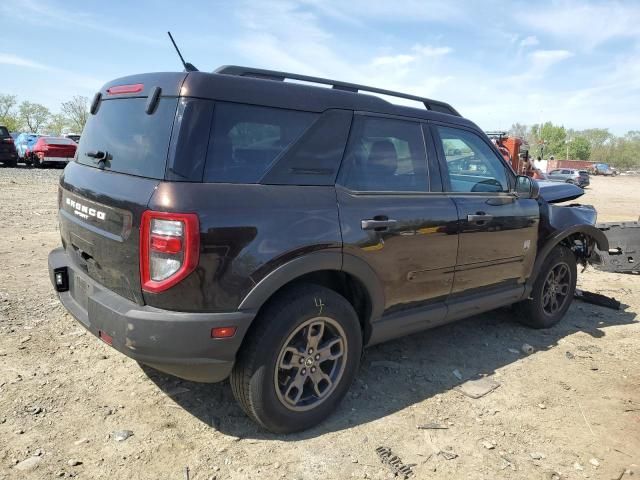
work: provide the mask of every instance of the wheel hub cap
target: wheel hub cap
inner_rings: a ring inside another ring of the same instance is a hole
[[[347,345],[345,333],[340,324],[333,319],[326,317],[318,317],[307,320],[300,325],[292,332],[284,343],[278,358],[277,367],[274,374],[274,380],[277,397],[284,406],[293,411],[301,411],[313,409],[328,398],[340,382],[345,369],[347,358]]]
[[[542,298],[542,306],[545,313],[549,315],[553,315],[561,309],[565,304],[569,295],[571,280],[571,275],[570,270],[567,264],[563,262],[555,265],[548,274],[543,287]]]

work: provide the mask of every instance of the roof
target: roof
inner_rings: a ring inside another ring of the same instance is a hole
[[[118,98],[129,96],[148,96],[155,86],[161,87],[163,95],[175,95],[250,104],[315,112],[322,112],[329,109],[344,109],[392,115],[422,120],[444,121],[480,130],[474,123],[464,118],[452,107],[444,102],[402,93],[338,81],[289,73],[233,66],[225,66],[212,73],[200,72],[168,72],[139,74],[113,80],[102,87],[100,92],[104,100],[110,98],[107,89],[112,86],[127,84],[144,84],[143,91],[130,95],[118,95]],[[422,102],[426,108],[416,108],[394,104],[380,97],[363,92],[387,95]],[[332,85],[331,89],[316,85]],[[287,78],[295,81],[283,81]]]

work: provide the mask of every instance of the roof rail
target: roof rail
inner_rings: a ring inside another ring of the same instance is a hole
[[[385,95],[412,100],[423,103],[426,109],[438,112],[457,116],[461,116],[452,106],[447,103],[413,95],[388,90],[351,83],[316,77],[292,73],[231,65],[220,66],[214,73],[221,74],[251,77],[279,81],[283,81],[288,79],[320,84],[331,85],[333,89],[357,93],[361,91]]]

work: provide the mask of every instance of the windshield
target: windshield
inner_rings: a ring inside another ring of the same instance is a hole
[[[115,172],[159,179],[164,179],[171,132],[177,105],[177,98],[161,97],[153,114],[145,113],[147,98],[108,99],[102,101],[96,114],[90,116],[80,140],[77,158],[78,163]],[[101,162],[94,156],[97,152],[102,152],[107,155],[107,160]]]

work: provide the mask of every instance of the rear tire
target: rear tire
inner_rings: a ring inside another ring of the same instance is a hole
[[[521,302],[516,305],[516,311],[518,315],[518,320],[522,323],[536,329],[549,328],[558,323],[563,317],[570,306],[575,292],[577,273],[577,268],[575,256],[569,248],[562,246],[557,246],[550,253],[544,261],[533,287],[530,298]]]
[[[321,422],[334,411],[350,387],[358,368],[362,350],[362,335],[358,318],[352,306],[344,297],[325,287],[311,284],[305,284],[288,288],[279,293],[262,311],[246,337],[231,375],[231,385],[234,396],[247,415],[269,431],[276,433],[290,433],[307,429]]]

